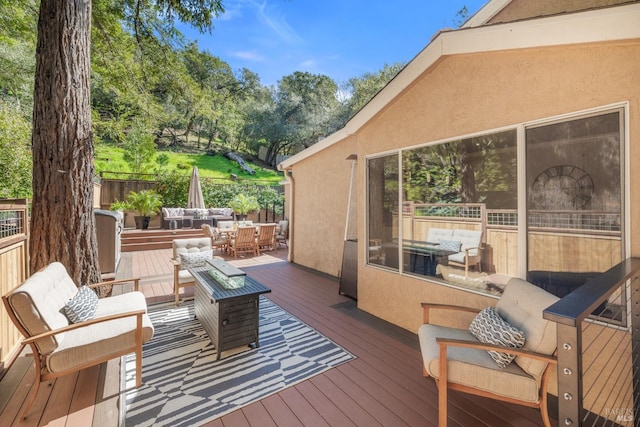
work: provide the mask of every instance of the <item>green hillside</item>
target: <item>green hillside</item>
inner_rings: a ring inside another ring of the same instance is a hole
[[[221,155],[216,155],[181,153],[176,153],[168,151],[158,151],[156,155],[163,155],[167,160],[166,164],[155,164],[148,173],[156,173],[160,172],[167,173],[174,172],[187,175],[191,173],[193,167],[197,166],[201,177],[207,177],[221,179],[229,179],[232,174],[241,179],[272,182],[277,183],[283,179],[283,173],[248,162],[247,163],[256,173],[251,175],[240,168],[237,162],[231,160]],[[109,145],[102,144],[96,146],[95,165],[97,174],[104,172],[132,172],[129,165],[124,159],[124,149]],[[107,177],[112,178],[117,176],[111,173]]]

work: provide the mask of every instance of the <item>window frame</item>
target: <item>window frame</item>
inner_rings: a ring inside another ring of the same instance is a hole
[[[365,214],[365,241],[369,241],[369,205],[371,201],[369,195],[369,160],[394,154],[398,156],[399,169],[398,184],[399,189],[404,188],[403,161],[405,152],[418,148],[433,146],[511,130],[516,130],[517,194],[518,232],[518,254],[518,278],[526,278],[528,253],[527,240],[527,213],[526,152],[526,129],[537,127],[614,112],[620,112],[620,136],[623,140],[621,146],[620,172],[621,176],[621,201],[623,205],[621,212],[621,234],[623,254],[623,259],[631,254],[630,224],[626,224],[630,217],[630,178],[629,135],[630,131],[629,116],[629,102],[625,101],[583,110],[527,121],[505,126],[453,137],[365,155],[366,165],[363,169],[367,196]],[[493,296],[489,294],[426,276],[422,278],[415,275],[409,275],[404,271],[403,263],[399,262],[398,269],[390,269],[378,264],[369,263],[368,252],[365,252],[365,267],[380,269],[396,272],[401,275],[415,279],[428,281],[474,293],[478,293],[484,296]],[[400,211],[398,225],[398,259],[402,260],[403,232],[402,210]],[[398,191],[398,206],[403,206],[403,198],[402,191]]]

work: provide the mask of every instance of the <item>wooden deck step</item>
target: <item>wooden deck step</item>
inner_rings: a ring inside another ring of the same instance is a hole
[[[147,230],[125,230],[121,235],[121,252],[127,252],[142,251],[162,249],[171,249],[173,239],[186,238],[205,237],[202,231],[198,229],[164,230],[165,229],[149,229]]]

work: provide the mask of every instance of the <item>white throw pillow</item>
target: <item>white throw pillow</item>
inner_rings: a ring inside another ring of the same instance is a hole
[[[471,323],[469,329],[472,334],[481,342],[499,345],[514,348],[521,348],[525,342],[524,332],[517,329],[502,318],[497,312],[494,307],[487,307],[478,314]],[[516,356],[512,354],[494,351],[488,351],[499,367],[503,368],[510,364]]]
[[[204,250],[206,251],[194,252],[187,252],[180,254],[180,268],[185,269],[205,266],[207,260],[212,259],[213,255],[213,250]]]

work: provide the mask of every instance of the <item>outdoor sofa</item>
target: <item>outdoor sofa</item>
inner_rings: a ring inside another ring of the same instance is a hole
[[[233,220],[233,209],[229,208],[207,208],[203,209],[189,208],[179,208],[163,207],[161,211],[162,213],[162,229],[172,229],[172,221],[175,221],[175,228],[200,228],[201,224],[194,223],[194,219],[201,220],[213,220],[209,225],[216,228],[218,221]]]

